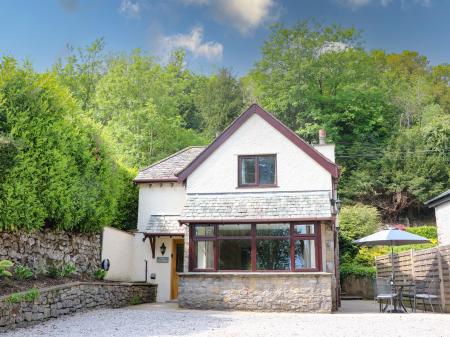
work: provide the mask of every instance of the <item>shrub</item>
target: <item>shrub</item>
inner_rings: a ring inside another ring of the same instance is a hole
[[[142,303],[142,302],[141,298],[137,295],[134,295],[130,300],[130,305],[137,305]]]
[[[32,302],[37,299],[40,295],[40,291],[35,288],[33,288],[24,293],[14,293],[9,296],[7,300],[10,303],[19,303],[24,301],[27,302]]]
[[[17,265],[14,272],[15,279],[16,278],[20,280],[24,280],[29,279],[33,277],[33,273],[30,268],[26,267],[27,266]]]
[[[56,278],[61,278],[68,277],[76,273],[76,267],[72,265],[67,265],[60,267],[52,266],[47,269],[47,274],[49,277]]]
[[[376,274],[376,268],[373,266],[364,266],[354,263],[345,263],[340,265],[340,273],[341,281],[350,276],[353,276],[357,278],[369,278],[374,279]]]
[[[11,261],[7,260],[0,260],[0,277],[10,277],[12,276],[11,272],[6,269],[8,269],[12,267],[14,265]]]
[[[100,269],[96,270],[93,274],[94,278],[98,280],[103,280],[105,277],[107,273],[108,272],[103,269]]]
[[[378,210],[374,207],[361,204],[350,206],[344,206],[341,210],[339,216],[339,222],[341,235],[352,240],[374,233],[380,228],[381,220]]]

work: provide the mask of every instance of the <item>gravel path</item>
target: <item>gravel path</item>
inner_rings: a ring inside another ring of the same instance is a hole
[[[30,328],[16,330],[2,335],[2,337],[40,337],[44,336],[73,337],[141,337],[164,336],[303,336],[325,337],[330,336],[342,337],[357,336],[371,337],[388,336],[410,336],[419,337],[450,336],[450,315],[442,314],[385,314],[371,313],[363,314],[351,313],[319,314],[271,313],[203,311],[186,310],[178,309],[174,304],[147,304],[120,309],[109,309],[97,310],[51,320]]]

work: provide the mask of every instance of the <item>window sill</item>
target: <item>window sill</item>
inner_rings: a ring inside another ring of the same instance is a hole
[[[305,276],[303,277],[314,276],[331,276],[333,273],[314,271],[295,271],[291,272],[283,271],[252,272],[244,272],[246,271],[238,272],[205,272],[193,271],[195,272],[179,273],[177,275],[184,276],[214,276],[218,277],[223,276],[243,276],[254,277],[277,276],[285,276],[300,277]]]

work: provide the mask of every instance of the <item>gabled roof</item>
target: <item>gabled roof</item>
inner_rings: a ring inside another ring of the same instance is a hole
[[[303,151],[307,154],[321,166],[331,174],[333,178],[338,178],[339,174],[339,170],[338,165],[334,163],[324,156],[285,125],[271,114],[266,111],[256,104],[253,104],[242,114],[227,128],[203,151],[185,167],[175,174],[178,177],[179,181],[183,181],[199,166],[237,130],[241,126],[254,114],[256,114],[262,118]]]
[[[446,191],[435,197],[431,199],[424,203],[429,207],[434,207],[439,205],[445,202],[450,201],[450,189]]]
[[[139,171],[138,175],[134,180],[135,183],[162,182],[177,182],[178,180],[175,174],[183,169],[203,151],[205,147],[199,146],[191,146],[193,147],[188,147],[170,156]]]

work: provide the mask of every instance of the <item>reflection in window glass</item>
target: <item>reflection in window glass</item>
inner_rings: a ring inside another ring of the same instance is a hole
[[[213,241],[197,241],[196,244],[197,267],[199,269],[213,269],[214,267],[214,254]]]
[[[256,179],[255,164],[256,158],[254,157],[250,157],[252,158],[242,158],[241,165],[241,184],[245,185],[246,184],[254,184],[256,183]]]
[[[314,240],[295,240],[295,269],[299,269],[316,268],[315,244]]]
[[[258,161],[259,169],[259,184],[262,185],[273,185],[275,182],[275,156],[260,156]]]
[[[206,225],[195,225],[195,235],[198,236],[214,236],[214,226]]]
[[[228,224],[224,225],[219,225],[218,228],[219,226],[218,232],[219,236],[250,236],[251,234],[251,225],[249,224]]]
[[[251,270],[251,240],[219,240],[219,270]]]
[[[289,236],[290,234],[290,224],[257,224],[256,227],[256,235],[259,236]]]
[[[295,225],[295,233],[298,234],[314,234],[314,225],[312,224],[307,224],[303,225],[303,224],[301,225]]]
[[[257,240],[256,245],[256,266],[257,270],[290,270],[290,240],[286,239],[271,240],[265,239],[267,240]]]

